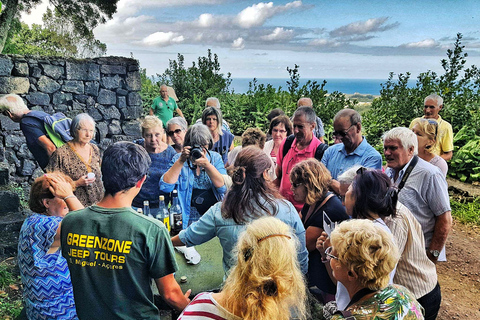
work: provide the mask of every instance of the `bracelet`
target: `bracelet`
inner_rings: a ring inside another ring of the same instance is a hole
[[[76,196],[74,195],[70,195],[63,198],[64,202],[65,201],[70,198],[76,198]]]

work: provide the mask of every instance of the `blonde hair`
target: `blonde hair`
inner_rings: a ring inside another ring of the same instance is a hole
[[[389,281],[389,274],[394,268],[399,259],[399,255],[397,247],[393,241],[392,236],[380,227],[375,225],[373,221],[365,219],[353,219],[342,223],[331,233],[331,242],[336,251],[339,262],[350,271],[354,271],[358,276],[358,280],[361,286],[374,290],[378,290],[387,286]]]
[[[297,258],[296,260],[298,240],[289,226],[278,219],[273,217],[262,217],[249,224],[238,240],[236,248],[238,261],[226,281],[222,291],[224,298],[222,305],[229,311],[246,320],[265,320],[269,319],[286,320],[290,319],[290,312],[293,311],[298,319],[306,319],[307,314],[306,307],[306,287]]]
[[[11,114],[19,116],[23,115],[25,112],[29,110],[28,108],[21,97],[15,94],[5,94],[7,95],[0,96],[0,112],[9,111]]]
[[[430,119],[418,118],[420,119],[415,119],[412,124],[412,130],[414,126],[418,124],[418,127],[420,130],[426,137],[434,142],[432,146],[426,146],[426,151],[430,153],[432,152],[432,147],[435,145],[437,136],[438,128],[438,124],[435,120],[431,119]]]
[[[149,116],[145,116],[144,120],[141,123],[142,135],[142,137],[145,132],[146,129],[150,129],[158,127],[162,128],[162,132],[163,130],[163,124],[161,120],[157,117],[152,115],[147,115]]]
[[[292,169],[290,173],[290,180],[292,184],[303,184],[307,190],[307,194],[305,202],[310,205],[315,203],[324,197],[328,190],[329,184],[332,178],[330,173],[326,167],[319,160],[312,158],[297,163]]]

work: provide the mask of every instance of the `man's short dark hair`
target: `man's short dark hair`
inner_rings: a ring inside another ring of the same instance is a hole
[[[307,123],[316,123],[316,115],[314,110],[312,109],[314,108],[308,107],[303,106],[298,108],[295,110],[293,117],[304,115]]]
[[[103,156],[101,169],[102,173],[102,178],[105,190],[105,195],[114,195],[119,192],[127,190],[135,186],[136,183],[144,177],[147,173],[151,163],[151,160],[146,150],[142,147],[131,142],[121,141],[122,142],[117,142],[107,148]]]

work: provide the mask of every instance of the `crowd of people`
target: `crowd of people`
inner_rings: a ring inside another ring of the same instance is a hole
[[[39,128],[42,113],[28,110],[20,96],[12,95],[0,96],[0,110],[14,121],[20,122],[28,146],[46,174],[36,179],[31,188],[30,208],[34,213],[25,220],[19,236],[18,260],[24,289],[25,312],[28,319],[158,319],[158,309],[154,302],[151,284],[152,279],[164,300],[180,314],[178,319],[305,319],[309,318],[308,297],[322,302],[325,319],[436,319],[442,301],[435,263],[446,260],[445,243],[452,224],[446,176],[453,149],[451,126],[438,115],[444,105],[442,98],[433,94],[424,99],[424,117],[413,120],[409,128],[394,127],[383,135],[384,168],[381,154],[370,145],[362,134],[361,115],[353,109],[342,109],[333,118],[334,144],[328,145],[321,119],[316,116],[311,99],[302,97],[291,119],[277,108],[268,115],[270,125],[266,134],[256,127],[244,131],[241,145],[234,148],[234,137],[222,114],[219,99],[208,98],[201,118],[190,127],[165,85],[161,85],[160,97],[154,100],[149,114],[141,120],[142,138],[133,142],[116,142],[101,153],[94,142],[95,122],[88,114],[79,114],[72,119],[70,130],[72,139],[59,148],[49,145],[46,133]],[[199,293],[190,301],[191,291],[183,292],[173,276],[178,269],[173,250],[181,252],[189,264],[201,264],[201,257],[194,247],[218,237],[222,246],[224,281],[220,291]],[[178,235],[169,234],[163,222],[136,211],[148,200],[152,216],[160,212],[159,196],[167,200],[175,189],[177,193],[182,215],[182,229]]]

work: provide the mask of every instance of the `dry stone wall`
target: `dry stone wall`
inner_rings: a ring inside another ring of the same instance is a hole
[[[105,57],[81,60],[52,57],[19,56],[15,55],[0,55],[0,94],[15,93],[22,97],[30,109],[44,111],[48,113],[61,112],[72,118],[79,113],[85,112],[91,115],[96,122],[100,149],[104,150],[109,145],[116,141],[137,139],[141,134],[138,120],[142,115],[142,103],[140,95],[141,83],[138,61],[133,59],[120,57]],[[0,115],[0,163],[7,164],[12,181],[27,185],[37,176],[43,173],[34,160],[26,145],[25,139],[20,129],[19,124],[12,121],[4,115]]]

